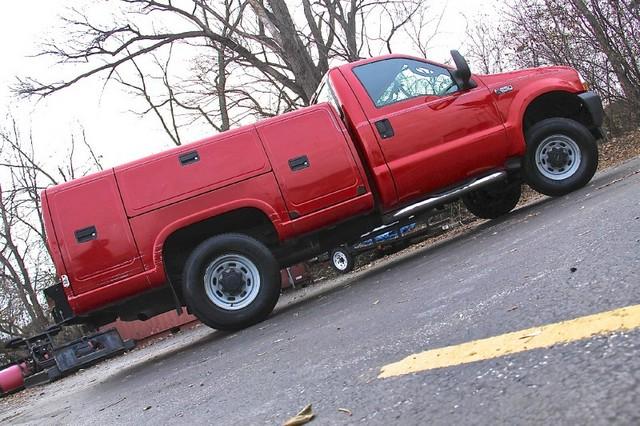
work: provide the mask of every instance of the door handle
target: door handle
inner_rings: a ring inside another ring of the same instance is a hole
[[[84,243],[93,240],[97,239],[97,230],[95,226],[91,226],[77,230],[74,232],[76,239],[78,243]]]
[[[394,131],[392,126],[389,120],[387,119],[383,119],[378,121],[377,122],[376,120],[375,125],[382,139],[386,139],[394,136]]]
[[[187,153],[179,155],[179,160],[181,165],[185,166],[196,162],[200,159],[199,155],[197,151],[192,151]]]
[[[296,171],[304,169],[309,167],[310,165],[308,158],[306,155],[302,155],[304,156],[297,157],[289,160],[288,161],[289,166],[292,171]]]

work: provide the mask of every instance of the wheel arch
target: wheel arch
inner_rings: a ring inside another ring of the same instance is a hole
[[[575,93],[559,90],[544,92],[531,100],[523,112],[521,122],[524,136],[532,126],[539,122],[549,118],[567,118],[579,122],[589,129],[596,127],[592,117],[581,98]]]
[[[579,98],[580,92],[572,82],[562,79],[555,78],[536,81],[535,84],[526,85],[519,90],[510,104],[505,122],[509,138],[514,146],[512,155],[523,155],[525,150],[526,144],[525,138],[526,132],[530,126],[546,118],[551,118],[551,115],[543,116],[541,114],[535,115],[531,115],[538,111],[545,110],[544,106],[549,105],[549,102],[554,99],[564,99],[563,106],[576,106],[572,104],[573,100],[579,101],[582,110],[584,106]],[[560,113],[570,115],[571,107]],[[556,117],[559,115],[552,115]]]
[[[280,241],[280,235],[278,229],[275,212],[267,213],[270,209],[254,205],[240,205],[210,214],[202,214],[176,221],[163,229],[156,241],[154,255],[154,263],[164,268],[167,279],[179,297],[181,297],[181,276],[184,265],[189,255],[201,242],[213,236],[228,233],[241,233],[257,239],[269,247],[277,246]]]

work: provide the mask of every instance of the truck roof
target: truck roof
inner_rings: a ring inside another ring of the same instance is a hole
[[[334,69],[348,70],[366,64],[394,58],[406,58],[424,62],[432,63],[432,64],[448,68],[453,69],[451,66],[433,61],[427,59],[405,54],[387,54],[385,55],[377,56],[375,57],[362,59],[357,61],[351,62],[334,67]]]

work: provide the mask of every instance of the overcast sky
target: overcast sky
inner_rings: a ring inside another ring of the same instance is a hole
[[[124,93],[114,83],[102,91],[102,82],[95,78],[76,87],[71,87],[37,103],[14,98],[9,89],[15,82],[15,77],[29,75],[50,76],[49,80],[54,80],[61,70],[51,66],[51,60],[29,57],[38,50],[39,43],[61,32],[59,16],[68,6],[92,4],[89,0],[21,0],[17,1],[3,1],[0,7],[0,42],[3,60],[0,66],[0,109],[3,120],[10,113],[19,120],[21,129],[26,132],[30,127],[43,158],[64,149],[72,131],[85,127],[89,141],[104,158],[106,166],[113,166],[172,146],[156,118],[151,116],[142,119],[128,111],[132,108],[132,97]],[[470,16],[480,11],[487,11],[497,0],[478,0],[464,1],[430,0],[435,12],[445,7],[446,12],[439,34],[430,47],[430,58],[439,61],[447,60],[449,50],[460,46],[464,40],[465,20],[462,13]],[[199,133],[194,129],[193,134],[188,134],[188,138],[197,139],[208,135]]]

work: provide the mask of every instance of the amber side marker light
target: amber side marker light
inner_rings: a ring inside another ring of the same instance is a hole
[[[578,71],[578,76],[583,87],[585,91],[588,91],[590,89],[589,84],[582,76]]]

